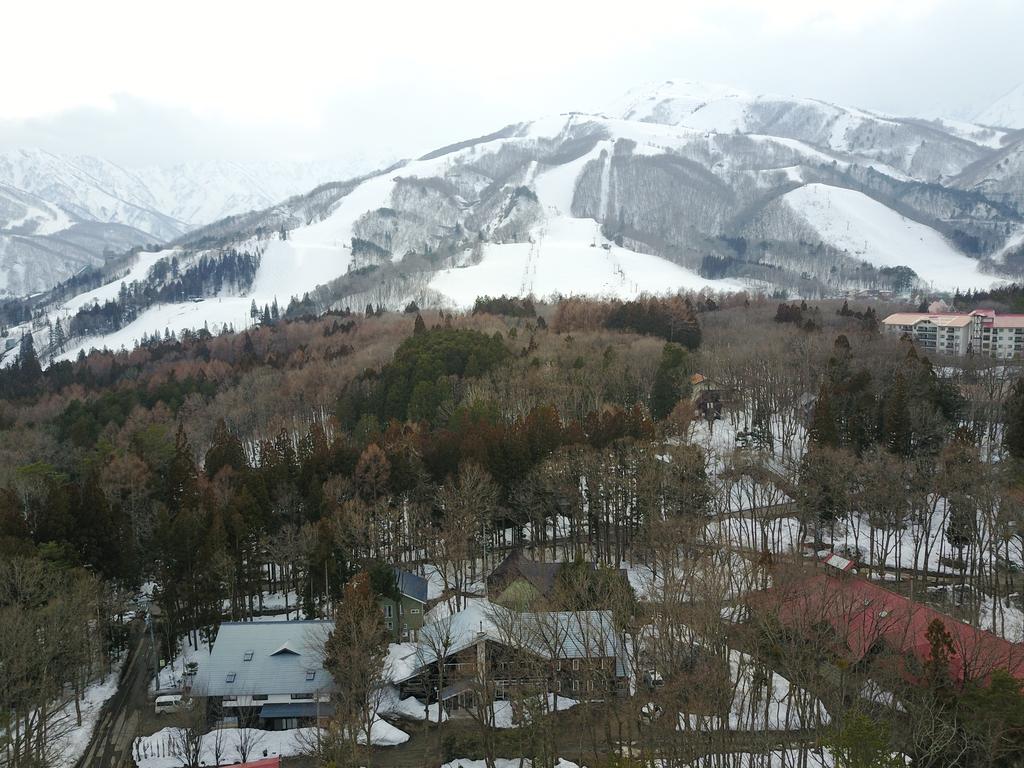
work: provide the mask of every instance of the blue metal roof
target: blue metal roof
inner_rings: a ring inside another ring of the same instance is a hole
[[[333,679],[323,667],[323,645],[333,627],[332,621],[272,621],[268,622],[226,622],[221,624],[210,658],[201,664],[192,688],[198,695],[211,696],[290,694],[312,694],[333,689]]]
[[[394,568],[398,589],[401,594],[425,605],[427,601],[428,585],[426,580],[416,575],[397,568]]]

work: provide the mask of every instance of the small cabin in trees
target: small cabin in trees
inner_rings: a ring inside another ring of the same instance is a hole
[[[392,568],[393,582],[390,589],[382,590],[378,597],[378,602],[384,616],[384,625],[395,642],[415,641],[423,625],[427,601],[428,588],[427,581],[421,577],[397,568]]]
[[[691,389],[691,400],[698,415],[704,420],[711,421],[721,418],[723,404],[721,391],[714,383],[703,374],[695,373],[690,376],[689,382]]]
[[[605,567],[586,561],[562,562],[538,562],[527,557],[521,548],[516,548],[490,573],[486,580],[488,596],[493,603],[516,610],[558,610],[569,607],[584,607],[595,610],[629,608],[635,598],[625,570]]]

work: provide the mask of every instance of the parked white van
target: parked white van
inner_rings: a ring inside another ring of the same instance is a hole
[[[156,697],[154,708],[156,715],[180,712],[182,709],[191,709],[191,700],[184,700],[181,694],[170,694]]]

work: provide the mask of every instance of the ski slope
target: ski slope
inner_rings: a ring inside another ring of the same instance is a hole
[[[155,264],[164,259],[173,257],[179,251],[172,249],[153,252],[143,251],[138,253],[134,262],[123,277],[92,290],[76,295],[59,309],[67,310],[73,313],[82,308],[91,306],[95,303],[103,304],[109,300],[117,298],[122,286],[127,286],[134,282],[144,282],[150,270]]]
[[[252,296],[226,296],[209,298],[202,301],[155,305],[142,312],[133,322],[118,330],[106,335],[74,339],[65,352],[55,359],[60,360],[75,360],[80,349],[86,352],[92,349],[131,350],[138,345],[144,336],[161,335],[167,330],[179,333],[184,329],[195,330],[207,327],[215,335],[229,325],[239,332],[253,323],[250,311]]]
[[[781,198],[812,227],[816,230],[823,241],[877,267],[907,266],[914,270],[922,280],[941,290],[984,288],[1004,280],[979,272],[977,262],[960,253],[934,229],[905,217],[860,192],[813,182],[788,193]]]
[[[461,308],[471,307],[478,296],[509,294],[547,298],[559,296],[583,295],[629,299],[644,293],[661,294],[683,290],[738,290],[742,286],[730,281],[706,280],[693,271],[659,257],[640,253],[614,245],[601,234],[599,223],[593,219],[576,218],[569,215],[578,177],[587,163],[612,150],[611,141],[598,142],[591,152],[573,161],[540,173],[532,182],[545,216],[545,221],[534,229],[528,243],[486,244],[480,263],[441,271],[430,282],[430,288],[445,296],[454,305]],[[607,165],[602,178],[601,200],[607,200],[608,172]]]

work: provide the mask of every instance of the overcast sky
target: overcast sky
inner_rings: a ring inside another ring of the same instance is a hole
[[[415,156],[434,147],[552,112],[600,109],[633,86],[670,79],[723,83],[752,91],[807,96],[898,114],[969,116],[1024,80],[1024,0],[718,0],[658,2],[651,0],[566,2],[562,0],[304,1],[177,0],[167,3],[104,0],[55,2],[15,0],[5,4],[0,63],[4,83],[0,103],[0,149],[35,145],[52,151],[94,153],[129,166],[194,159],[296,159]]]

